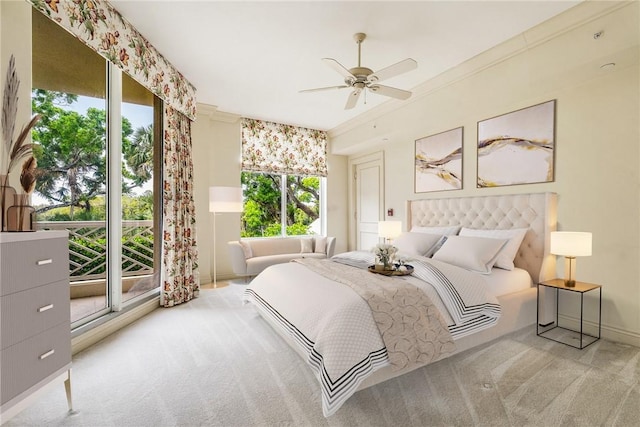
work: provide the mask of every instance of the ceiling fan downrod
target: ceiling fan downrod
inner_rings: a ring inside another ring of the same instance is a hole
[[[354,33],[354,39],[358,46],[358,58],[357,67],[350,68],[348,71],[352,74],[344,79],[346,84],[352,86],[358,82],[365,83],[370,75],[374,73],[372,70],[366,67],[361,67],[361,47],[362,43],[366,38],[366,33]]]
[[[357,64],[359,69],[361,66],[361,46],[362,42],[366,39],[366,34],[364,33],[356,33],[355,35],[354,33],[354,38],[358,46],[358,60]]]

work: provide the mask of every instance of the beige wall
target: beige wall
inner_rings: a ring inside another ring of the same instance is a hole
[[[19,103],[14,139],[25,124],[30,120],[31,114],[30,104],[31,80],[31,6],[24,1],[0,1],[0,92],[4,88],[7,69],[11,55],[15,55],[15,62],[17,73],[20,83],[18,98],[23,102]],[[15,188],[19,187],[20,170],[14,170],[10,178],[10,182]],[[0,148],[0,160],[5,154],[5,148]]]
[[[198,103],[198,117],[192,125],[192,134],[194,170],[194,191],[195,195],[200,278],[202,283],[207,283],[213,280],[215,254],[217,274],[219,280],[233,277],[227,246],[227,241],[240,239],[240,213],[221,213],[216,216],[215,251],[214,247],[214,235],[213,214],[208,211],[208,190],[210,186],[240,186],[240,120],[238,116],[218,112],[215,107]]]
[[[329,154],[328,159],[327,198],[327,235],[336,237],[335,254],[347,251],[348,231],[348,223],[347,219],[348,211],[348,196],[347,185],[348,181],[347,160],[347,156],[333,155]]]
[[[603,285],[603,333],[605,337],[640,345],[640,244],[639,163],[640,71],[638,65],[638,2],[615,10],[616,4],[608,3],[608,10],[601,5],[586,5],[506,43],[435,79],[399,108],[388,111],[381,109],[331,132],[335,148],[354,157],[367,152],[360,148],[366,144],[370,151],[383,149],[385,157],[385,208],[395,208],[397,218],[405,218],[405,200],[410,199],[551,191],[559,194],[558,229],[593,232],[593,256],[577,259],[577,279]],[[477,121],[552,99],[557,99],[555,181],[551,183],[484,189],[476,189]],[[415,139],[464,125],[463,190],[416,194],[413,190],[413,160]],[[603,71],[599,66],[608,62],[618,63],[613,71]],[[592,34],[603,29],[606,37],[594,41]],[[558,262],[558,276],[563,277],[562,263]],[[573,29],[558,33],[559,27]],[[388,138],[388,144],[382,144],[382,138]]]
[[[213,280],[214,244],[212,214],[208,212],[208,186],[240,186],[241,133],[239,117],[218,111],[214,106],[198,104],[198,117],[192,128],[192,137],[194,152],[194,189],[195,193],[200,277],[203,284]],[[327,198],[327,234],[336,237],[336,253],[346,251],[347,227],[346,156],[330,155],[328,159]],[[216,245],[217,255],[216,260],[217,276],[219,280],[233,277],[228,252],[227,241],[240,239],[240,213],[226,213],[216,216]]]

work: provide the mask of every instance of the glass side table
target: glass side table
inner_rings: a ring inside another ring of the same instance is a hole
[[[586,283],[576,281],[575,287],[570,287],[566,286],[563,279],[553,279],[538,283],[537,288],[537,317],[536,321],[537,335],[558,342],[568,345],[575,348],[582,349],[600,339],[601,335],[602,293],[602,289],[601,285]],[[579,331],[565,327],[559,326],[559,300],[558,295],[560,291],[578,293],[580,296],[580,306]],[[597,336],[585,333],[584,330],[584,298],[585,294],[594,290],[599,290],[598,297],[598,321],[597,325],[598,329]],[[547,326],[542,326],[539,324],[540,312],[540,286],[555,289],[556,315],[555,322]],[[575,345],[571,343],[571,339],[576,339],[576,333],[578,337],[579,345]]]

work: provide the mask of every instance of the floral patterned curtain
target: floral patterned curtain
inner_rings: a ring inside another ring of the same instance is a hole
[[[123,17],[105,0],[27,0],[39,11],[64,28],[89,47],[121,69],[165,102],[192,120],[195,120],[196,112],[195,87],[187,80]]]
[[[251,171],[311,176],[327,176],[326,154],[327,138],[326,132],[317,130],[252,119],[244,118],[242,122],[242,170]]]
[[[190,300],[198,296],[200,287],[197,261],[198,257],[195,228],[195,207],[193,193],[193,174],[191,128],[191,120],[170,106],[165,106],[163,124],[163,198],[162,278],[161,304],[167,308]]]

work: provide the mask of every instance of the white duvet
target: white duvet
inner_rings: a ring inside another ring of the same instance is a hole
[[[299,349],[307,358],[321,384],[323,413],[330,417],[354,393],[360,383],[373,372],[389,364],[386,350],[368,304],[349,287],[326,278],[297,263],[277,264],[266,269],[252,281],[245,292],[245,300],[253,303],[262,315],[268,317],[298,344]],[[500,312],[496,298],[487,291],[485,281],[478,275],[448,264],[421,259],[412,261],[415,274],[397,280],[407,280],[424,290],[436,306],[440,308],[453,336],[457,338],[490,326],[496,323]],[[333,257],[345,263],[363,266],[368,263],[370,254],[362,252],[353,252]],[[433,287],[422,278],[436,283]],[[373,274],[363,269],[362,274]],[[444,273],[451,276],[452,280],[445,277]]]

